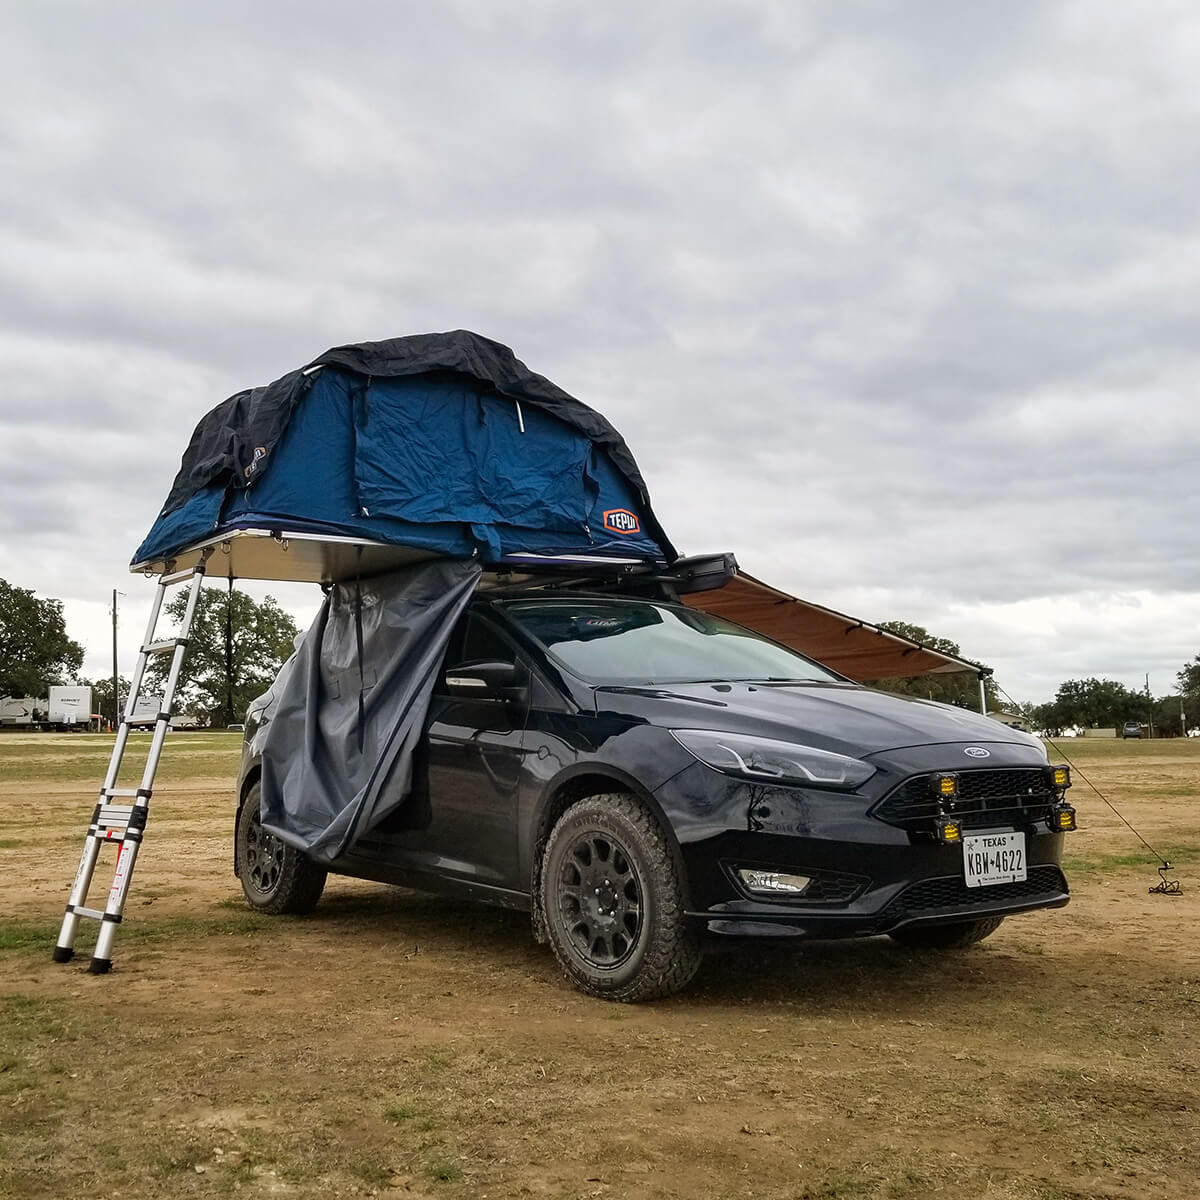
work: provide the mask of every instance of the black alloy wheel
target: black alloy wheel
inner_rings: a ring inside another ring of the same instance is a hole
[[[585,993],[630,1003],[674,994],[688,984],[699,967],[701,954],[697,934],[685,917],[684,892],[680,870],[665,832],[644,805],[628,794],[613,793],[586,798],[569,807],[551,831],[544,850],[537,899],[553,951],[568,978]]]
[[[248,904],[259,911],[271,914],[302,914],[311,911],[318,901],[325,885],[327,873],[315,865],[300,852],[263,828],[261,821],[261,792],[257,782],[248,792],[238,815],[235,850],[238,875]]]
[[[278,886],[282,872],[284,843],[262,828],[260,808],[256,807],[250,812],[246,833],[246,855],[247,881],[252,888],[262,896],[272,896]]]
[[[556,893],[563,927],[582,961],[593,967],[607,969],[617,967],[629,957],[637,943],[642,927],[641,887],[628,851],[613,835],[586,829],[572,840],[562,857]]]

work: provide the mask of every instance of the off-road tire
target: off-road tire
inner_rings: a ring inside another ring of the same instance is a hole
[[[631,1003],[668,996],[682,990],[693,978],[702,960],[699,939],[685,918],[684,890],[679,869],[664,831],[646,807],[630,794],[612,793],[583,798],[565,811],[552,830],[545,846],[537,900],[553,951],[568,979],[585,993],[609,1000]],[[605,874],[625,883],[619,888],[603,889],[616,917],[610,917],[599,899],[591,915],[579,908],[578,896],[587,881],[581,873],[597,873],[598,890],[605,886]],[[598,931],[592,922],[608,925],[597,934],[606,949],[596,953],[592,935]],[[602,847],[608,844],[612,857],[604,861]],[[602,869],[605,861],[615,864],[611,873]],[[591,862],[601,864],[598,874]]]
[[[235,848],[237,871],[246,900],[255,910],[269,914],[306,914],[316,906],[325,885],[327,873],[315,865],[298,850],[262,830],[260,823],[260,786],[256,782],[248,792],[238,814],[235,837]]]
[[[928,950],[950,950],[963,949],[982,941],[996,931],[1004,921],[1003,915],[948,924],[929,926],[911,926],[894,931],[889,936],[898,943],[911,949]]]

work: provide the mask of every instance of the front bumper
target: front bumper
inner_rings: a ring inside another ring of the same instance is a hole
[[[1027,877],[1024,881],[969,888],[965,883],[962,846],[940,844],[926,832],[897,827],[870,814],[882,798],[903,779],[883,771],[867,794],[841,794],[813,789],[747,785],[696,763],[673,778],[655,793],[678,837],[688,883],[688,917],[714,934],[839,939],[883,934],[909,925],[944,923],[1066,905],[1070,891],[1060,866],[1064,834],[1051,832],[1044,823],[1010,822],[995,828],[1022,829],[1026,835]],[[806,875],[814,881],[799,898],[766,899],[747,894],[735,874],[739,867]]]

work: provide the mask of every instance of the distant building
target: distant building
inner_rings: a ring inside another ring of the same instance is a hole
[[[1030,726],[1025,718],[1019,714],[997,710],[986,713],[988,717],[1010,728],[1027,733],[1031,732]]]

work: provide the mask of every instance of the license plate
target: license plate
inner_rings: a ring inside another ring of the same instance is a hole
[[[1027,880],[1025,832],[1009,832],[965,836],[963,840],[964,872],[966,887],[980,887]]]

